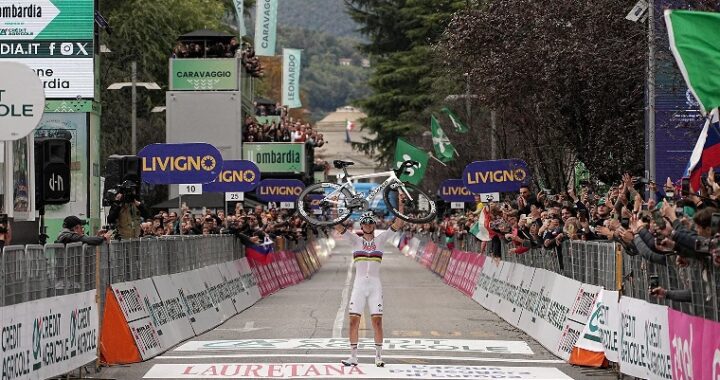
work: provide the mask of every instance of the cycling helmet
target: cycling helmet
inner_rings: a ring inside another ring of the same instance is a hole
[[[359,223],[362,224],[374,224],[376,223],[374,213],[369,211],[362,214],[361,215],[359,219]]]

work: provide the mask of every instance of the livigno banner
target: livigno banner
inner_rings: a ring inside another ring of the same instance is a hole
[[[305,145],[302,143],[245,143],[243,146],[245,159],[254,162],[259,168],[262,173],[299,173],[305,171]]]
[[[291,108],[296,108],[303,107],[300,98],[300,82],[301,60],[301,50],[297,49],[283,49],[283,69],[282,104]]]
[[[238,60],[233,58],[221,58],[219,59],[170,59],[170,66],[171,67],[169,80],[170,86],[170,90],[179,91],[185,90],[189,91],[208,90],[238,90]]]
[[[36,0],[34,1],[9,1],[0,2],[0,61],[13,61],[22,63],[33,69],[42,80],[47,98],[90,98],[94,97],[93,74],[93,62],[94,50],[93,39],[94,17],[94,0]]]

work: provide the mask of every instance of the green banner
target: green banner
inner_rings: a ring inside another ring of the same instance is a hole
[[[256,5],[255,30],[255,51],[257,56],[275,56],[276,39],[277,19],[278,0],[257,0]]]
[[[94,24],[94,0],[38,0],[34,1],[0,1],[0,41],[37,40],[93,40]]]
[[[298,173],[305,172],[305,143],[243,143],[243,156],[246,160],[253,161],[259,168],[262,173]]]
[[[238,90],[238,80],[237,76],[238,70],[238,60],[234,58],[221,58],[217,59],[170,59],[170,90],[178,91],[221,90]]]
[[[234,0],[235,10],[236,8],[236,14],[238,25],[238,30],[240,37],[245,36],[247,33],[245,26],[244,19],[244,0]]]
[[[297,49],[283,49],[283,74],[282,97],[282,104],[291,108],[299,108],[303,106],[300,99],[300,81],[301,59],[301,50]]]
[[[443,162],[448,162],[452,160],[456,152],[452,144],[449,139],[445,134],[435,116],[431,114],[431,127],[432,139],[434,146],[435,150],[435,154],[438,159]]]
[[[276,125],[280,123],[281,117],[279,116],[255,116],[256,119],[259,124],[263,124],[265,125],[272,124],[274,121]]]

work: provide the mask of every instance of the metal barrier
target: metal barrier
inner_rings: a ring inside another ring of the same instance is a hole
[[[651,303],[666,305],[678,311],[716,321],[720,321],[720,268],[713,266],[709,259],[689,259],[690,266],[680,266],[675,263],[676,256],[668,256],[665,265],[650,262],[639,256],[630,255],[617,243],[605,241],[564,241],[560,255],[554,250],[536,248],[521,254],[508,254],[508,243],[502,242],[502,256],[504,260],[555,272],[584,283],[602,286],[610,290],[621,290],[625,295],[644,300]],[[689,291],[691,300],[687,302],[675,301],[650,295],[649,288],[651,276],[657,276],[659,285],[666,289]],[[462,240],[456,235],[455,244],[457,249],[491,255],[489,242],[483,246],[482,242],[467,234]],[[444,244],[444,234],[434,234],[430,237],[439,245]]]

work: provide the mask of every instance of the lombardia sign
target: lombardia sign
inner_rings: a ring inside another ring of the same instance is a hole
[[[26,136],[35,129],[43,115],[45,99],[41,82],[31,69],[21,64],[12,62],[0,62],[0,140],[16,140]]]
[[[0,2],[0,62],[14,61],[22,63],[34,70],[42,82],[47,98],[94,98],[93,32],[94,24],[94,0],[12,0]]]

